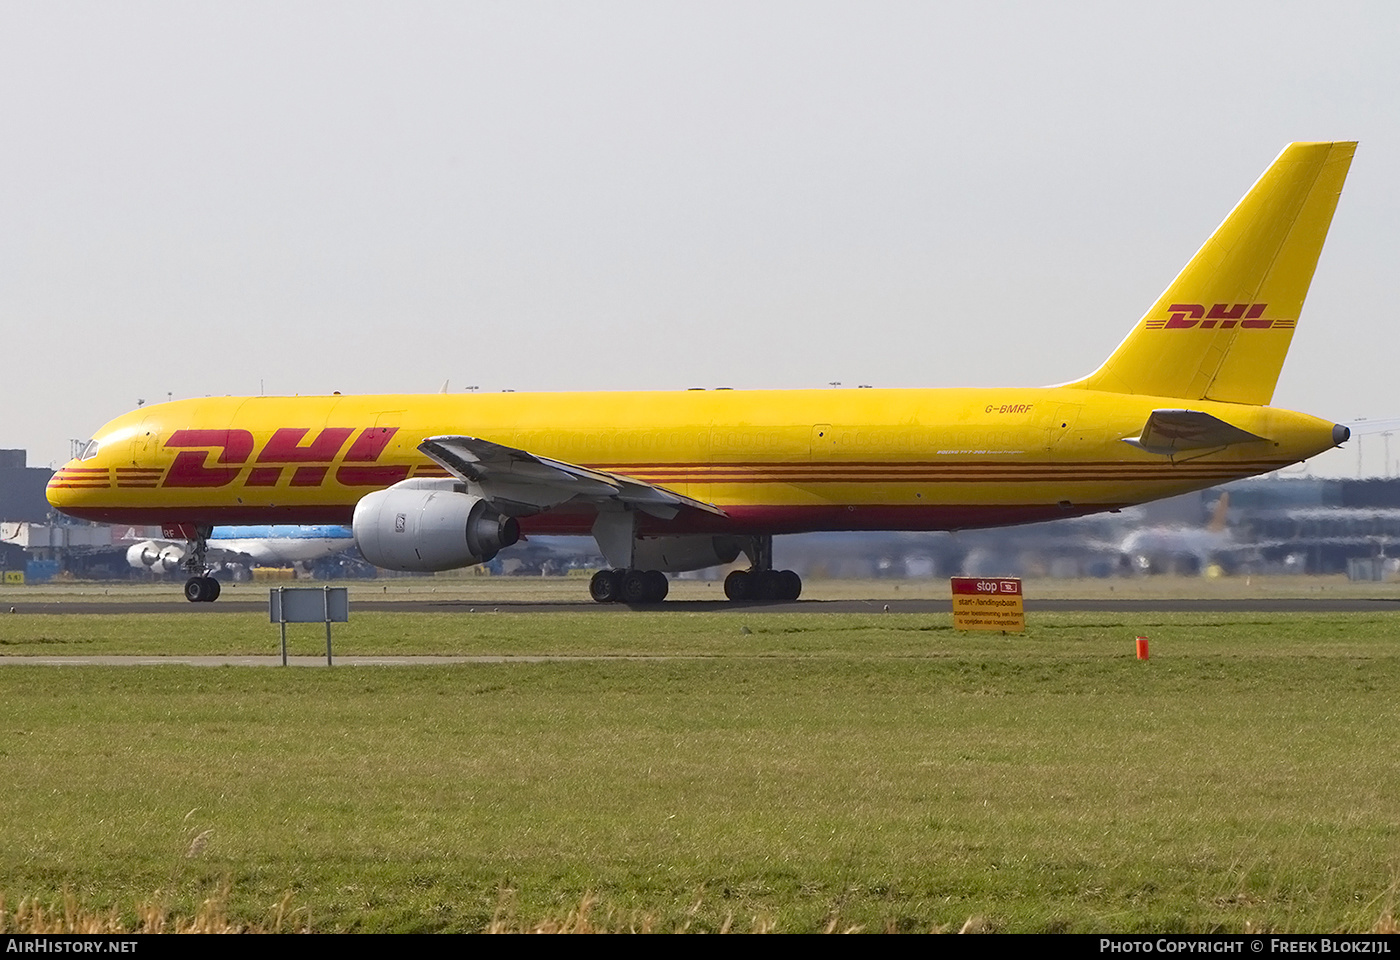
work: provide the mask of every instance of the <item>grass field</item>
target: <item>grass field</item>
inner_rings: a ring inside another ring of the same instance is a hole
[[[1028,578],[1025,585],[1027,599],[1204,599],[1333,598],[1400,599],[1400,581],[1376,582],[1350,581],[1344,576],[1265,576],[1203,577],[1165,576],[1077,579]],[[471,576],[451,571],[435,576],[389,577],[373,580],[338,582],[349,588],[352,603],[361,600],[437,600],[488,604],[516,602],[588,602],[588,577]],[[178,607],[185,605],[179,578],[161,582],[131,582],[55,581],[24,585],[0,585],[0,608],[64,601],[159,601]],[[846,600],[949,599],[947,579],[890,579],[866,580],[811,580],[804,583],[803,599]],[[670,600],[724,600],[722,580],[672,579]],[[269,586],[306,585],[308,581],[276,581],[224,584],[221,600],[245,600],[266,603]]]
[[[607,927],[914,930],[974,928],[1013,931],[1370,930],[1395,911],[1400,888],[1399,630],[1392,616],[1037,615],[1024,638],[953,633],[946,616],[773,614],[358,614],[335,634],[338,653],[578,654],[580,660],[392,668],[8,667],[0,670],[5,817],[0,819],[0,896],[59,904],[67,893],[92,909],[133,917],[143,902],[189,916],[211,897],[238,923],[266,924],[280,908],[310,930],[477,930],[563,918],[591,897],[593,919]],[[272,653],[277,633],[262,614],[63,616],[12,614],[0,621],[0,654]],[[293,634],[294,652],[317,654],[324,635],[312,626]],[[1153,660],[1134,660],[1133,636],[1151,636]]]

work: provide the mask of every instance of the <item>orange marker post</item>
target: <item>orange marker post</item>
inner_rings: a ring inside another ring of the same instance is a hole
[[[1149,655],[1148,638],[1144,636],[1136,636],[1136,655],[1138,660],[1145,660],[1149,659]]]

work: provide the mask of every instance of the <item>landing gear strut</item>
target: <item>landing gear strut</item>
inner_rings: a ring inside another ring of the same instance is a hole
[[[213,577],[208,575],[207,552],[207,540],[212,531],[212,527],[204,526],[193,527],[192,535],[188,537],[188,551],[183,564],[191,575],[184,585],[184,594],[187,601],[195,603],[216,601],[220,594],[220,583]]]

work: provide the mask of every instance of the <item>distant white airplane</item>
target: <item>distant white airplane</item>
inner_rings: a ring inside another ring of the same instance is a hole
[[[1204,573],[1212,564],[1227,565],[1246,557],[1255,556],[1262,544],[1236,541],[1227,525],[1229,494],[1223,491],[1214,507],[1210,521],[1205,527],[1155,526],[1134,530],[1119,543],[1119,552],[1128,558],[1135,570],[1145,572],[1171,568],[1183,558],[1190,558],[1198,572]]]
[[[337,525],[264,525],[260,526],[216,526],[208,538],[210,558],[216,562],[244,565],[284,566],[296,562],[309,562],[340,553],[354,546],[353,534],[349,527]],[[181,569],[187,553],[184,540],[148,539],[134,544],[127,550],[126,559],[132,568],[172,573]]]

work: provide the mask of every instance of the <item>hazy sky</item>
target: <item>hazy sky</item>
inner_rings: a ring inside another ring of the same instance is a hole
[[[0,447],[28,447],[31,465],[67,459],[68,443],[143,400],[227,393],[434,392],[449,378],[452,390],[732,387],[1045,385],[1095,369],[1287,141],[1355,138],[1361,142],[1274,403],[1333,419],[1398,417],[1396,309],[1388,293],[1400,254],[1400,3],[1188,3],[524,3],[74,3],[0,1]],[[1355,474],[1356,446],[1314,461],[1314,471]],[[1366,473],[1381,471],[1381,437],[1365,441]]]

